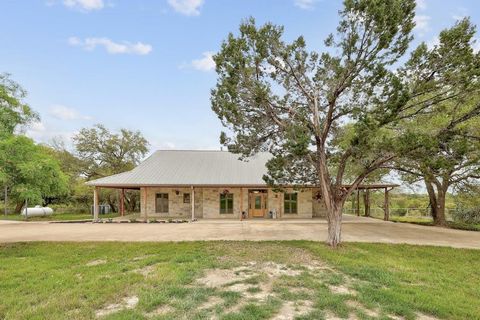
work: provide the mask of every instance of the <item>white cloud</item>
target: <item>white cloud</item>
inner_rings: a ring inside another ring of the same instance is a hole
[[[90,38],[86,38],[83,40],[76,37],[71,37],[68,39],[68,43],[73,46],[81,47],[85,50],[89,51],[93,51],[97,46],[103,46],[108,53],[113,54],[127,54],[146,55],[150,53],[153,49],[151,45],[142,43],[143,42],[132,43],[125,41],[120,42],[122,43],[115,42],[107,38],[98,38],[94,37]]]
[[[169,5],[177,12],[188,16],[196,16],[200,14],[200,8],[203,4],[205,0],[168,0]]]
[[[204,52],[202,55],[203,57],[199,59],[193,59],[190,66],[197,70],[206,72],[214,70],[216,65],[213,59],[213,52]]]
[[[417,9],[424,10],[428,7],[427,6],[426,0],[416,0],[416,5]]]
[[[66,6],[70,8],[75,8],[87,11],[98,10],[103,9],[105,5],[103,1],[104,0],[64,0],[63,3]]]
[[[294,5],[302,9],[306,10],[310,10],[314,8],[315,2],[319,1],[317,0],[294,0]]]
[[[66,121],[71,120],[92,120],[92,117],[79,114],[75,109],[60,105],[54,105],[56,106],[52,106],[49,110],[49,114],[53,117],[57,119]]]
[[[422,36],[431,29],[430,28],[429,22],[431,19],[431,17],[426,15],[416,15],[414,19],[415,25],[415,30]]]

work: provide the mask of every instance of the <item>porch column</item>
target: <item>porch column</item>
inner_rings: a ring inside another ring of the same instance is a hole
[[[240,188],[240,220],[243,220],[243,188]]]
[[[193,221],[195,218],[195,190],[193,186],[191,186],[191,220]]]
[[[147,187],[144,187],[144,219],[147,220],[148,218],[147,207],[148,209],[147,202]]]
[[[389,221],[389,191],[391,191],[387,188],[385,188],[384,191],[384,219],[385,221]]]
[[[125,191],[122,187],[121,191],[120,202],[120,213],[123,218],[124,215],[124,203]]]
[[[98,187],[94,187],[93,207],[93,217],[94,221],[97,220],[98,220],[99,211],[98,202]]]

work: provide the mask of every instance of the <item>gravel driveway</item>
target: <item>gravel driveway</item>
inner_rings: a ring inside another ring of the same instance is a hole
[[[323,220],[292,220],[286,221],[258,220],[236,221],[202,220],[193,223],[171,224],[144,224],[116,223],[108,224],[74,223],[22,222],[0,221],[0,243],[28,241],[186,241],[209,240],[302,240],[325,241],[327,236],[327,223]],[[404,243],[424,245],[445,246],[480,249],[480,232],[465,231],[400,223],[386,222],[376,219],[346,216],[343,225],[343,240],[350,242],[367,242]]]

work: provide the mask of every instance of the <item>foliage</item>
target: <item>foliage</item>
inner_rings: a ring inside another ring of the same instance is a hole
[[[84,163],[83,174],[88,178],[96,178],[131,170],[144,157],[148,150],[148,142],[139,131],[132,131],[125,129],[121,129],[120,133],[116,134],[111,132],[102,125],[98,124],[92,128],[83,128],[73,139],[78,157]]]
[[[468,208],[460,207],[454,211],[453,215],[452,215],[455,222],[460,222],[470,224],[480,224],[480,207]]]
[[[38,114],[31,109],[23,100],[25,98],[26,94],[25,90],[17,83],[10,79],[10,75],[2,72],[0,75],[0,139],[3,139],[10,135],[14,134],[15,130],[21,126],[24,126],[34,121],[39,120]]]
[[[65,193],[67,189],[67,178],[61,170],[59,163],[41,146],[36,145],[32,140],[24,136],[20,135],[10,137],[0,141],[0,163],[2,163],[0,170],[1,183],[7,185],[10,191],[10,197],[14,199],[17,203],[22,203],[26,200],[36,204],[41,204],[44,197],[53,197],[61,195]]]

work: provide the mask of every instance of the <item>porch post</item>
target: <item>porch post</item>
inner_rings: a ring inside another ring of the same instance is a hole
[[[191,186],[191,220],[193,221],[195,218],[195,190],[193,186]]]
[[[120,202],[120,213],[123,218],[124,215],[124,203],[125,191],[122,187],[121,191]]]
[[[243,220],[243,188],[240,188],[240,220]]]
[[[144,187],[144,219],[147,220],[148,218],[147,207],[148,209],[147,202],[147,187]]]
[[[384,196],[384,219],[385,221],[389,221],[389,191],[387,187],[383,190],[385,191]]]
[[[98,187],[95,186],[94,189],[93,209],[93,219],[94,221],[98,220],[99,211],[98,202]]]

